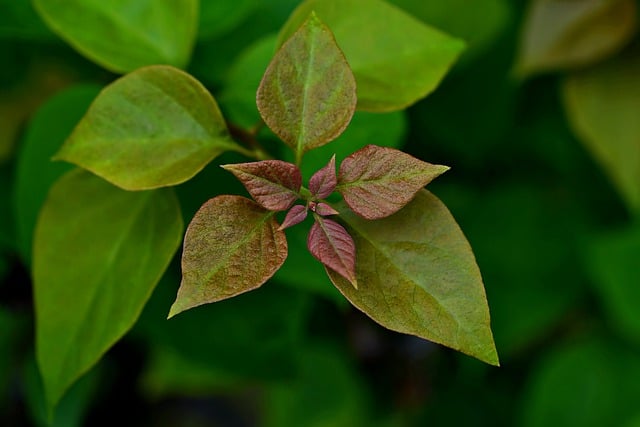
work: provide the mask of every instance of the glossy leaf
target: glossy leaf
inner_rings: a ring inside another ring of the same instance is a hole
[[[279,230],[283,230],[290,227],[300,223],[306,219],[308,212],[307,206],[302,205],[295,205],[288,211],[279,229]]]
[[[336,187],[337,182],[335,156],[334,154],[326,166],[322,168],[312,175],[309,182],[309,190],[316,198],[324,199],[333,193]]]
[[[49,99],[36,113],[31,119],[21,143],[15,177],[13,200],[13,211],[16,222],[17,245],[24,263],[30,264],[32,251],[32,240],[38,214],[46,198],[49,189],[58,178],[71,169],[71,165],[59,162],[52,162],[51,158],[62,145],[64,141],[71,133],[75,125],[82,117],[101,88],[96,85],[77,85],[63,91]]]
[[[52,30],[82,54],[88,58],[111,71],[119,73],[129,72],[143,66],[155,64],[167,64],[182,68],[187,65],[196,36],[198,20],[199,0],[162,0],[148,1],[113,0],[106,2],[98,0],[34,0],[34,4],[40,15]]]
[[[415,335],[460,351],[490,364],[497,365],[498,359],[490,327],[489,311],[480,273],[468,243],[449,211],[438,199],[426,190],[421,190],[413,201],[395,215],[376,221],[363,220],[351,212],[343,205],[338,207],[357,248],[356,276],[358,281],[357,290],[338,274],[328,270],[331,280],[352,304],[384,327],[400,332]]]
[[[342,194],[347,205],[357,214],[367,219],[379,219],[391,215],[410,202],[418,191],[435,178],[449,169],[447,166],[435,165],[417,159],[401,151],[390,148],[368,145],[345,159],[340,167],[338,191]]]
[[[278,230],[279,226],[274,217],[274,213],[266,210],[251,200],[238,196],[218,196],[206,202],[196,214],[189,225],[185,236],[182,260],[182,280],[176,300],[170,310],[169,317],[191,308],[204,304],[222,300],[257,288],[265,282],[280,268],[287,256],[287,245],[284,232]]]
[[[523,74],[530,74],[538,72],[579,67],[592,64],[616,53],[632,38],[636,28],[636,2],[632,0],[586,0],[576,1],[554,0],[533,0],[525,20],[517,68]]]
[[[306,0],[294,12],[280,34],[281,44],[295,31],[311,11],[315,11],[334,33],[338,44],[343,51],[356,78],[357,86],[358,109],[373,111],[391,111],[405,108],[427,95],[435,89],[463,49],[464,43],[426,25],[400,9],[381,0]]]
[[[356,90],[354,77],[330,30],[312,13],[303,24],[278,51],[267,69],[258,89],[257,98],[257,106],[264,121],[296,154],[297,165],[305,151],[324,145],[341,134],[348,125],[356,106]]]
[[[225,122],[214,99],[200,83],[188,74],[169,66],[152,66],[140,69],[117,80],[102,91],[55,158],[70,162],[82,167],[127,190],[142,190],[178,184],[190,179],[209,162],[224,151],[237,149],[237,145],[229,139]]]
[[[353,239],[345,229],[345,228],[335,221],[316,216],[308,236],[307,246],[312,255],[324,265],[334,271],[347,280],[356,289],[358,285],[355,273],[356,249]]]
[[[239,179],[257,203],[266,209],[274,211],[282,211],[287,209],[300,197],[298,193],[302,184],[302,177],[299,169],[293,164],[279,160],[266,160],[264,161],[223,165],[222,167],[232,173]]]
[[[571,75],[565,82],[563,89],[565,105],[570,123],[575,132],[606,172],[631,210],[640,213],[640,121],[637,116],[640,109],[640,56],[636,48],[626,55],[591,69]]]
[[[47,396],[47,407],[51,409],[70,385],[93,365],[132,326],[179,245],[182,233],[182,223],[178,203],[172,190],[166,189],[149,192],[126,192],[85,171],[76,169],[63,176],[53,187],[40,215],[35,234],[33,268],[36,315],[36,337],[37,357]]]

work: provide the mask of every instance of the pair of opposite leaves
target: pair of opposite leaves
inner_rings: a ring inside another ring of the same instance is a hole
[[[353,239],[342,225],[326,217],[340,213],[324,200],[335,191],[339,192],[353,212],[368,220],[384,218],[394,213],[410,202],[419,190],[449,168],[424,162],[397,150],[370,145],[345,158],[336,174],[335,158],[311,177],[308,190],[302,187],[302,175],[297,165],[278,160],[268,160],[223,166],[241,181],[256,202],[239,196],[219,196],[206,202],[195,215],[186,232],[182,261],[183,279],[169,317],[192,307],[221,300],[259,287],[281,267],[287,257],[287,245],[283,230],[304,220],[311,209],[315,219],[306,244],[314,257],[357,287],[355,268],[356,250]],[[266,71],[257,93],[257,105],[264,122],[295,152],[296,164],[300,163],[305,152],[326,144],[338,137],[346,128],[356,108],[356,86],[354,77],[330,30],[312,13],[308,19],[277,52]],[[290,209],[280,226],[273,214]],[[299,199],[306,201],[303,205],[293,205]]]

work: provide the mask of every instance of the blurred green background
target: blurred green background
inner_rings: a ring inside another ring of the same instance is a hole
[[[483,274],[501,366],[497,369],[427,341],[386,331],[346,303],[306,252],[304,230],[291,229],[289,259],[284,269],[258,291],[190,311],[170,321],[164,320],[179,284],[179,265],[175,261],[156,289],[137,324],[64,398],[53,421],[56,426],[150,425],[159,426],[640,426],[640,91],[639,1],[632,0],[468,0],[393,0],[399,6],[426,23],[467,42],[467,50],[436,91],[404,112],[377,114],[358,112],[341,140],[318,150],[317,163],[322,166],[328,152],[348,153],[367,143],[400,147],[423,160],[453,167],[429,188],[446,203],[470,241]],[[100,89],[118,76],[88,61],[48,29],[27,0],[0,0],[0,426],[45,426],[42,391],[34,357],[34,315],[29,268],[31,239],[37,215],[50,185],[71,166],[49,161]],[[202,0],[197,42],[187,70],[211,89],[227,118],[244,126],[256,122],[255,88],[273,52],[277,32],[299,1],[293,0]],[[243,187],[216,165],[241,159],[227,154],[177,189],[187,222],[206,199],[220,193],[241,194]],[[307,172],[317,168],[310,154]]]

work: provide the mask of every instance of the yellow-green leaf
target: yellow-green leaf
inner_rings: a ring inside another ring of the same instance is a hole
[[[460,351],[494,365],[499,363],[490,327],[490,317],[482,279],[470,246],[450,213],[441,201],[425,190],[421,190],[410,204],[392,216],[376,221],[365,220],[350,212],[343,203],[339,209],[356,246],[356,272],[358,290],[337,273],[327,270],[331,280],[352,304],[384,327],[400,332],[415,335]]]
[[[517,68],[520,73],[525,74],[579,67],[595,63],[619,51],[633,36],[637,27],[636,4],[635,0],[582,0],[578,1],[556,0],[533,0],[531,4],[524,23]]]
[[[56,159],[68,161],[89,170],[116,185],[128,190],[148,189],[179,184],[191,178],[213,159],[224,151],[238,149],[237,145],[230,140],[225,122],[214,99],[198,81],[186,73],[169,66],[151,66],[140,69],[117,80],[102,91],[56,156]]]
[[[60,178],[52,188],[42,210],[35,232],[33,266],[36,318],[36,349],[47,397],[47,405],[50,411],[69,386],[97,362],[102,355],[133,325],[150,295],[180,244],[183,227],[179,205],[172,188],[143,192],[124,191],[85,171],[75,169]]]
[[[167,64],[182,68],[187,65],[195,39],[198,25],[198,0],[108,0],[33,0],[37,11],[52,30],[87,58],[112,71],[119,73],[129,72],[143,66],[155,64]]]
[[[357,85],[358,109],[372,111],[389,111],[402,109],[411,105],[434,90],[464,48],[464,43],[424,24],[400,9],[381,0],[308,0],[299,5],[282,30],[279,42],[283,43],[299,26],[311,11],[315,11],[334,33],[337,43],[343,51],[355,76]]]
[[[573,74],[564,82],[563,90],[565,106],[570,123],[575,132],[606,172],[631,210],[638,213],[640,210],[640,51],[636,49],[630,51],[625,55],[589,70]]]

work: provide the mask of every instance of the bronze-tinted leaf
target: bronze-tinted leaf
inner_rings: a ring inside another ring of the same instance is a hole
[[[369,145],[345,158],[340,167],[337,191],[342,194],[347,205],[357,214],[367,219],[379,219],[391,215],[410,202],[418,191],[435,178],[449,169],[447,166],[435,165],[417,159],[401,151],[392,148]]]
[[[306,206],[302,205],[295,205],[290,209],[278,230],[283,230],[290,227],[295,225],[305,220],[307,216],[308,210]]]
[[[310,204],[310,208],[314,213],[315,211],[318,215],[325,216],[337,215],[340,213],[332,207],[326,203],[320,202],[319,203],[311,202]]]
[[[308,236],[307,244],[308,248],[312,255],[328,268],[336,272],[350,282],[353,287],[357,288],[357,283],[355,271],[356,248],[352,238],[343,226],[334,221],[317,216]]]
[[[322,199],[328,197],[335,190],[337,183],[335,160],[335,154],[326,166],[314,173],[309,182],[309,189],[314,196]]]
[[[304,152],[332,141],[344,131],[352,116],[356,106],[356,87],[353,75],[331,32],[315,15],[311,14],[306,21],[277,52],[265,73],[257,93],[257,106],[264,121],[281,139],[295,151],[298,165]]]
[[[185,236],[182,260],[182,280],[176,300],[170,310],[169,317],[196,306],[225,299],[259,287],[271,277],[282,265],[287,255],[287,245],[284,232],[278,231],[279,225],[275,220],[274,213],[266,210],[251,200],[238,196],[217,196],[206,202],[196,214],[189,225]]]
[[[356,276],[358,281],[357,290],[339,274],[327,270],[332,281],[351,303],[374,320],[389,329],[418,336],[450,347],[494,365],[499,363],[490,327],[490,316],[481,276],[468,242],[444,204],[426,190],[421,190],[413,201],[395,215],[376,221],[364,220],[351,212],[343,205],[338,207],[357,248]]]
[[[242,183],[251,195],[260,205],[266,209],[274,211],[282,211],[288,209],[299,197],[299,192],[302,182],[302,178],[300,170],[293,164],[279,160],[267,160],[263,161],[225,165],[221,166],[235,175]]]

